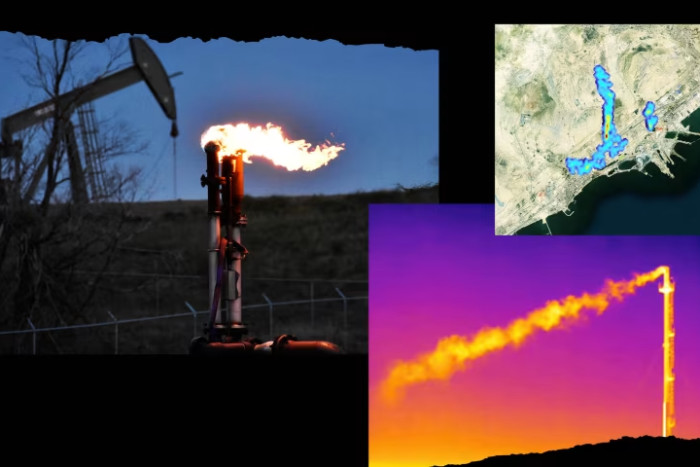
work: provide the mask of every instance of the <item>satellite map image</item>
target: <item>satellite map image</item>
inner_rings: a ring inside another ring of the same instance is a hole
[[[698,171],[700,152],[694,143],[700,137],[700,126],[692,123],[700,106],[700,25],[495,25],[495,231],[496,235],[584,233],[600,204],[607,204],[601,200],[581,202],[584,191],[626,193],[625,186],[654,183],[658,186],[691,186],[687,173]],[[684,206],[680,197],[661,202],[647,196],[639,199],[618,202],[609,217],[630,218],[628,229],[642,216],[650,227],[627,233],[700,233],[690,232],[664,231],[672,223],[661,220],[665,216],[688,217],[679,207]],[[622,202],[638,204],[636,208],[624,208]],[[587,218],[586,222],[576,221],[577,216]],[[654,218],[655,209],[661,213]]]

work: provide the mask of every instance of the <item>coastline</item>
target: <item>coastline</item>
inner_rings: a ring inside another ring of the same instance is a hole
[[[569,208],[574,213],[570,216],[560,212],[547,218],[547,224],[554,235],[595,234],[700,234],[700,220],[692,221],[693,215],[677,216],[662,221],[649,213],[649,206],[652,200],[656,211],[672,213],[679,203],[700,203],[700,138],[690,135],[682,135],[678,138],[694,144],[676,144],[675,149],[686,161],[674,156],[674,165],[669,167],[675,178],[671,178],[661,173],[656,165],[650,164],[645,167],[646,175],[638,171],[619,173],[611,177],[599,177],[592,181],[578,194]],[[518,231],[515,235],[545,235],[549,233],[547,225],[538,221]],[[690,131],[700,132],[700,108],[693,112],[681,122],[690,126]]]

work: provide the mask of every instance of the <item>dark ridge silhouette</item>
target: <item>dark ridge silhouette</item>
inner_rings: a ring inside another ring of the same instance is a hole
[[[668,437],[658,437],[644,436],[639,438],[625,437],[604,443],[578,445],[572,448],[549,451],[542,453],[519,454],[495,456],[466,464],[449,464],[443,467],[458,467],[462,466],[479,467],[485,466],[492,467],[516,467],[593,466],[597,467],[606,465],[627,466],[640,465],[644,466],[697,465],[700,461],[700,438],[694,439],[683,439],[672,436]]]

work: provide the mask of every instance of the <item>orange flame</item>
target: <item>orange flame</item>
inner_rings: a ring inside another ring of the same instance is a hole
[[[560,327],[565,319],[572,320],[579,318],[581,311],[585,309],[596,310],[599,315],[607,309],[611,298],[621,302],[626,295],[633,294],[637,288],[655,280],[662,275],[670,273],[668,266],[660,266],[653,271],[642,274],[635,274],[633,280],[616,282],[608,279],[601,291],[593,295],[586,293],[578,297],[569,296],[559,301],[550,301],[542,308],[532,311],[525,317],[514,320],[504,328],[483,328],[470,338],[454,335],[441,339],[433,352],[421,355],[412,361],[400,361],[395,364],[382,384],[381,390],[384,400],[388,403],[395,403],[400,399],[406,386],[432,380],[447,380],[456,372],[464,369],[465,361],[474,360],[510,345],[517,347],[530,335],[539,330],[548,331]]]
[[[212,126],[200,136],[202,149],[208,142],[216,142],[220,147],[219,156],[234,155],[239,150],[244,150],[243,161],[247,163],[251,163],[250,157],[254,156],[267,158],[276,165],[283,167],[290,171],[302,169],[306,171],[312,171],[326,165],[346,148],[343,142],[340,146],[333,146],[327,141],[323,144],[313,147],[304,140],[288,140],[283,133],[281,127],[268,122],[265,128],[258,126],[252,128],[246,123],[239,123],[235,125],[231,124]]]

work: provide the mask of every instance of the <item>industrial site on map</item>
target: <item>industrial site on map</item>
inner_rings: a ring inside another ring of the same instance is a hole
[[[664,175],[674,178],[669,168],[674,163],[674,157],[683,158],[673,150],[676,144],[687,143],[677,137],[693,133],[681,122],[700,106],[700,80],[696,71],[696,64],[700,58],[700,26],[690,25],[495,25],[495,234],[511,235],[536,222],[546,223],[547,217],[562,212],[571,216],[571,205],[583,188],[596,178],[634,170],[644,173],[648,164],[655,164]]]

